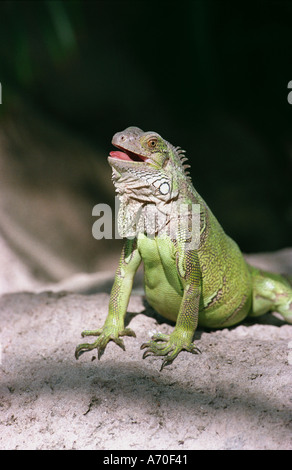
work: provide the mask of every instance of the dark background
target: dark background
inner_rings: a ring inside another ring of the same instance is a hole
[[[5,127],[5,120],[18,116],[18,107],[21,100],[45,116],[59,128],[96,148],[96,164],[107,158],[112,134],[132,125],[157,132],[172,143],[185,149],[189,158],[194,186],[205,199],[225,229],[239,244],[244,252],[276,250],[291,245],[292,106],[287,101],[288,83],[292,78],[292,3],[281,1],[230,2],[226,1],[106,1],[48,1],[22,2],[2,1],[0,7],[0,79],[2,86],[1,125]],[[94,179],[80,184],[83,193],[88,195],[92,204],[105,201]],[[29,159],[30,149],[25,147],[22,152]],[[70,163],[65,162],[70,173]]]

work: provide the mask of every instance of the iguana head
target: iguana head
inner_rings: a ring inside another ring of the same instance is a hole
[[[114,151],[110,152],[109,163],[118,170],[120,169],[132,167],[137,167],[140,162],[156,168],[162,168],[165,161],[168,157],[169,149],[166,141],[158,134],[154,132],[144,132],[137,127],[129,127],[121,132],[116,133],[113,137],[112,142],[113,145],[123,151]],[[120,163],[120,161],[125,162],[131,162],[130,164]]]
[[[113,136],[112,143],[118,150],[110,152],[108,159],[109,163],[113,169],[113,181],[116,187],[117,191],[121,194],[127,193],[129,197],[155,203],[155,199],[166,202],[177,197],[180,181],[185,182],[186,178],[183,151],[173,146],[161,137],[158,133],[150,131],[145,132],[137,127],[129,127],[123,131],[117,133]]]

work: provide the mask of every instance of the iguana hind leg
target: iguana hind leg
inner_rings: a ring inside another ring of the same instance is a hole
[[[253,282],[253,303],[252,310],[248,316],[258,316],[266,313],[272,311],[280,313],[287,322],[292,323],[292,280],[281,275],[261,270],[250,266],[250,270]]]

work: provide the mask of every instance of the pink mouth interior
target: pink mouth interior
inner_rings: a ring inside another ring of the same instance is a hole
[[[132,161],[132,160],[129,156],[129,155],[124,152],[118,151],[112,151],[109,153],[111,157],[116,158],[122,160],[128,160]]]
[[[133,152],[127,150],[125,151],[112,151],[108,154],[113,158],[115,158],[121,160],[133,161],[138,162],[142,162],[147,161],[147,157],[145,157],[142,155],[137,154]]]

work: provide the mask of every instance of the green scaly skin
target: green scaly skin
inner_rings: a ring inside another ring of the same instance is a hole
[[[109,312],[103,327],[97,330],[83,331],[82,336],[98,335],[96,342],[77,345],[75,355],[77,359],[83,352],[97,348],[99,359],[111,339],[124,350],[123,336],[136,336],[130,328],[124,328],[124,320],[135,274],[141,262],[144,263],[144,280],[146,297],[150,305],[164,317],[177,322],[170,336],[158,333],[140,347],[145,350],[143,358],[149,355],[163,356],[162,368],[172,363],[182,349],[196,354],[198,349],[192,342],[197,325],[214,328],[224,328],[238,323],[248,316],[258,316],[270,311],[279,312],[287,322],[292,323],[292,292],[291,283],[281,275],[262,271],[251,266],[246,263],[238,246],[224,231],[204,201],[194,188],[186,170],[185,158],[181,149],[174,147],[155,132],[144,132],[136,127],[131,127],[114,135],[112,142],[120,151],[110,152],[108,160],[113,170],[113,180],[121,201],[119,223],[125,227],[129,221],[134,222],[138,213],[147,218],[146,209],[151,209],[158,218],[163,214],[163,223],[154,227],[149,223],[146,231],[139,231],[133,239],[127,238],[121,256],[110,298]],[[166,230],[169,226],[174,212],[182,204],[200,204],[200,239],[197,247],[190,249],[187,231],[189,218],[180,219],[175,236]]]

